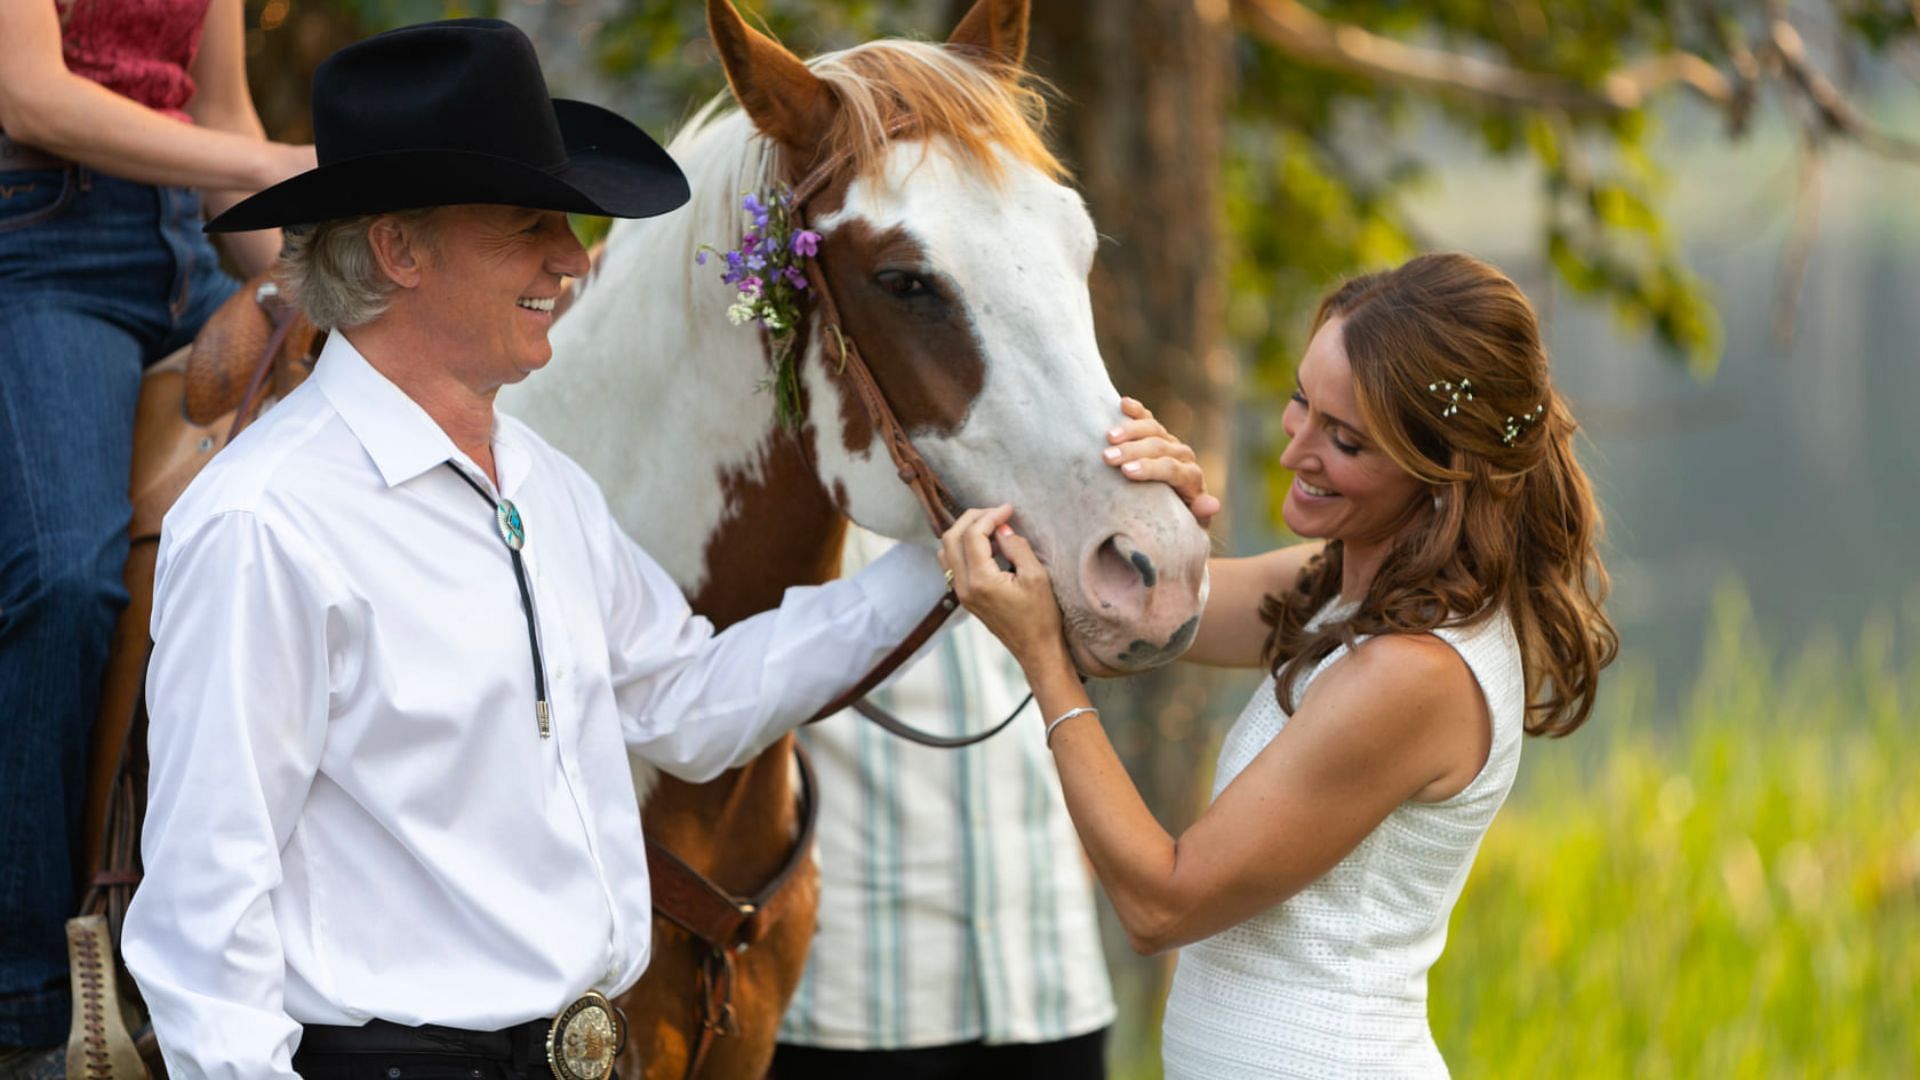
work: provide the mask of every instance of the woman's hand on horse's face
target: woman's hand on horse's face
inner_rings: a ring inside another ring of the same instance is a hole
[[[1206,491],[1205,479],[1192,449],[1170,434],[1144,405],[1132,398],[1123,398],[1121,404],[1126,420],[1108,432],[1109,447],[1103,452],[1104,460],[1131,480],[1166,483],[1185,501],[1201,526],[1206,528],[1221,509],[1220,501]]]
[[[942,537],[939,561],[951,574],[951,584],[959,600],[1030,671],[1034,664],[1066,659],[1061,615],[1047,572],[1026,540],[1013,531],[1008,523],[1014,509],[1009,505],[967,510]],[[994,556],[995,545],[1013,566],[1011,572],[1002,568]]]

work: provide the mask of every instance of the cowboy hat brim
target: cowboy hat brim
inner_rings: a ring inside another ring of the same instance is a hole
[[[672,158],[641,129],[612,111],[580,101],[554,99],[552,104],[569,160],[552,171],[509,158],[469,151],[427,149],[386,152],[325,164],[256,193],[205,224],[207,233],[236,232],[316,223],[335,219],[445,205],[494,204],[621,218],[649,217],[676,209],[690,198],[687,179]]]

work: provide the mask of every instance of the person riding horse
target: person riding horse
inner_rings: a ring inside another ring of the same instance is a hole
[[[554,297],[587,264],[566,212],[642,218],[678,208],[689,189],[676,163],[636,126],[593,105],[549,98],[530,41],[503,21],[458,20],[394,30],[340,50],[315,73],[313,103],[319,166],[241,203],[209,224],[210,231],[287,228],[286,283],[329,338],[311,379],[245,432],[203,472],[167,517],[158,564],[149,683],[151,787],[143,844],[147,876],[128,914],[123,948],[175,1077],[399,1076],[399,1068],[451,1066],[485,1075],[609,1077],[623,1023],[609,1003],[647,967],[652,933],[648,871],[627,752],[687,779],[708,779],[792,729],[896,647],[945,589],[930,552],[908,544],[851,579],[789,592],[780,607],[715,633],[655,562],[619,529],[592,480],[523,424],[494,411],[495,393],[547,364]]]

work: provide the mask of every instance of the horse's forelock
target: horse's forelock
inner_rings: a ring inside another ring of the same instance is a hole
[[[834,91],[840,107],[824,140],[821,157],[844,156],[852,160],[856,178],[880,177],[890,141],[889,126],[902,114],[914,118],[913,137],[944,139],[949,148],[972,168],[995,180],[1002,176],[1003,159],[996,149],[1056,180],[1065,180],[1068,171],[1044,143],[1048,101],[1042,84],[1026,71],[937,44],[899,40],[882,40],[814,58],[809,65]]]

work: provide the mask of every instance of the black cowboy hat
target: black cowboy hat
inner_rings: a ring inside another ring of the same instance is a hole
[[[318,166],[243,200],[207,224],[207,232],[245,231],[432,206],[485,203],[615,217],[647,217],[675,209],[689,199],[688,181],[672,158],[638,127],[611,111],[583,102],[550,98],[531,41],[510,22],[466,18],[404,27],[344,47],[322,62],[313,78],[313,116]]]

